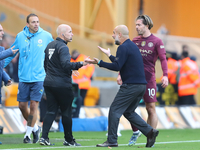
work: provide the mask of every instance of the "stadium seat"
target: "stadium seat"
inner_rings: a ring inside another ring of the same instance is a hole
[[[7,89],[5,102],[5,106],[7,107],[18,106],[17,96],[18,90],[18,84],[17,83],[13,83],[12,85],[6,87]]]
[[[99,88],[95,87],[91,87],[87,92],[86,96],[84,100],[84,106],[95,106],[98,102],[100,95],[100,93]]]

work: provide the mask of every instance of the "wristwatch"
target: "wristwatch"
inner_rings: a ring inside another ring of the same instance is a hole
[[[83,63],[84,62],[80,61],[80,64],[83,65]]]

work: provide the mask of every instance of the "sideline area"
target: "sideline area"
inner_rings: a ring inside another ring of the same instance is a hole
[[[157,129],[173,129],[178,128],[176,129],[191,128],[200,128],[200,106],[187,106],[183,107],[167,106],[161,107],[157,106],[156,109],[159,121]],[[73,131],[106,131],[108,123],[107,119],[109,108],[110,107],[82,107],[80,113],[79,118],[73,118],[73,128],[72,126]],[[26,130],[26,122],[23,118],[21,113],[18,107],[0,107],[0,126],[3,126],[3,134],[24,133]],[[122,116],[120,120],[119,129],[120,130],[126,130],[131,129],[131,127],[127,119]],[[139,106],[136,110],[137,114],[138,113],[145,121],[147,117],[147,113],[145,107],[141,106]],[[59,129],[62,133],[62,125],[63,124],[59,123]],[[38,119],[37,124],[41,124]],[[39,119],[39,111],[38,113],[38,117]]]

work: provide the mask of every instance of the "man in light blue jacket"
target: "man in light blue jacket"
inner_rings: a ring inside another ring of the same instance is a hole
[[[5,49],[4,47],[0,46],[0,83],[3,81],[6,87],[7,86],[8,86],[12,84],[12,83],[11,79],[8,75],[4,70],[3,68],[4,64],[4,60],[3,59],[7,57],[11,56],[17,52],[19,50],[13,50],[14,47],[11,48],[6,50]],[[1,41],[4,34],[3,28],[1,24],[0,25],[0,39]],[[0,105],[1,103],[1,89],[0,91]],[[0,144],[2,144],[1,141]]]
[[[41,127],[36,125],[37,115],[38,106],[42,96],[43,92],[43,82],[45,77],[44,62],[44,58],[45,54],[44,51],[46,47],[53,39],[51,34],[39,27],[39,19],[37,15],[33,14],[29,14],[26,19],[27,23],[23,30],[17,34],[15,41],[13,44],[19,51],[19,64],[18,69],[19,83],[18,90],[17,101],[19,101],[19,108],[21,111],[23,116],[27,121],[27,129],[26,133],[24,137],[23,143],[36,143],[38,142],[41,131]],[[10,57],[5,60],[5,66],[9,64],[14,57]],[[32,142],[30,136],[33,132],[33,142]],[[30,102],[30,110],[29,112],[28,105],[29,100]]]

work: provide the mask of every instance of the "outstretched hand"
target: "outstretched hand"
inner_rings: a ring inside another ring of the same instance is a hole
[[[89,59],[86,60],[87,63],[92,64],[98,64],[99,60],[100,59],[94,58],[93,60]]]
[[[88,65],[86,64],[90,64],[86,61],[89,60],[90,60],[90,56],[89,56],[86,58],[85,59],[83,62],[83,66]]]
[[[14,54],[20,50],[18,49],[13,50],[13,48],[16,46],[12,46],[14,47],[11,47],[11,49],[13,53]]]
[[[99,46],[98,47],[99,49],[109,57],[110,57],[111,53],[110,54],[110,49],[108,47],[108,50],[105,49]]]

